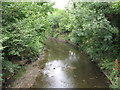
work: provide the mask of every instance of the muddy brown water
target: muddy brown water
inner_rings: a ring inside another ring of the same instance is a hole
[[[31,88],[107,88],[109,87],[108,80],[105,76],[100,70],[95,63],[91,62],[89,58],[84,52],[80,51],[71,45],[67,44],[66,43],[57,41],[53,39],[50,39],[46,41],[46,45],[45,58],[42,62],[39,63],[40,67],[41,75],[39,75],[36,79],[36,81]]]

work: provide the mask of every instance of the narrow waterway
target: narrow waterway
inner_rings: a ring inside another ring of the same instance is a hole
[[[31,88],[107,88],[109,87],[108,80],[105,76],[100,70],[97,66],[97,65],[90,61],[89,55],[88,57],[84,52],[80,51],[71,45],[67,44],[66,43],[57,41],[53,39],[50,39],[46,41],[45,59],[39,63],[40,67],[41,75],[40,75],[36,78],[36,82],[34,84]]]

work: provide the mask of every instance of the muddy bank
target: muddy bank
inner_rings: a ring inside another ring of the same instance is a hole
[[[6,85],[2,87],[4,88],[30,88],[33,84],[34,83],[37,76],[41,74],[40,71],[39,65],[40,67],[39,62],[42,61],[44,58],[44,52],[45,48],[42,53],[38,59],[39,60],[35,60],[37,61],[31,63],[27,65],[26,64],[27,69],[25,73],[20,77],[16,79],[13,81],[12,79],[14,79],[14,77],[11,79],[11,81]]]

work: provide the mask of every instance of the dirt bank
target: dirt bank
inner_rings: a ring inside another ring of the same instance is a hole
[[[27,69],[24,75],[23,75],[19,78],[15,80],[16,81],[9,83],[11,84],[6,87],[7,88],[29,88],[33,85],[35,81],[37,76],[41,74],[40,72],[39,63],[40,61],[44,59],[44,51],[42,55],[40,55],[40,58],[37,58],[39,59],[34,62],[28,65],[27,64]]]

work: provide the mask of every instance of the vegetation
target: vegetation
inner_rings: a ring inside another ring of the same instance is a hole
[[[115,62],[114,64],[115,59],[116,59],[120,60],[120,43],[119,45],[120,39],[120,27],[119,23],[120,19],[120,2],[109,3],[107,2],[95,2],[97,3],[89,2],[72,2],[72,8],[66,8],[66,10],[53,9],[52,7],[52,3],[45,2],[41,2],[32,4],[31,2],[27,3],[19,2],[14,3],[12,2],[3,2],[2,5],[2,28],[2,39],[0,39],[2,46],[0,46],[1,53],[3,58],[2,60],[3,64],[3,78],[4,82],[5,82],[7,78],[14,74],[16,74],[14,73],[22,67],[18,64],[14,64],[14,61],[18,61],[27,60],[31,62],[37,59],[44,46],[44,42],[46,38],[46,35],[50,35],[49,34],[53,37],[61,37],[66,40],[69,40],[77,46],[79,46],[80,50],[82,50],[86,51],[93,61],[97,62],[102,69],[106,72],[109,78],[113,83],[112,83],[111,87],[116,88],[120,88],[120,80],[119,82],[120,77],[117,75],[120,75],[120,71],[115,69]]]
[[[120,2],[111,3],[105,2],[98,3],[97,1],[96,3],[90,2],[92,3],[84,2],[85,3],[77,2],[73,2],[73,8],[71,9],[68,8],[65,12],[64,10],[59,12],[59,10],[52,14],[55,17],[50,19],[53,21],[53,26],[56,26],[57,23],[57,28],[53,28],[56,33],[58,37],[63,37],[63,39],[68,40],[69,40],[80,47],[80,49],[84,50],[89,54],[93,61],[98,62],[100,67],[106,72],[113,84],[111,87],[118,88],[120,88],[120,83],[118,75],[120,75],[120,72],[117,70],[115,70],[115,62],[113,62],[117,59],[120,60],[120,52],[119,54],[120,48],[120,43],[119,45],[120,39],[120,27],[119,23],[120,19]],[[58,19],[59,17],[59,21]]]
[[[31,2],[27,3],[21,2],[16,3],[12,2],[3,2],[2,5],[2,24],[3,28],[2,32],[3,38],[2,37],[3,44],[2,42],[3,50],[2,49],[3,57],[2,63],[3,67],[3,80],[5,80],[12,75],[18,70],[22,67],[18,64],[14,64],[14,62],[12,61],[18,62],[16,61],[27,60],[29,62],[33,61],[37,59],[44,45],[44,40],[46,39],[45,34],[46,31],[49,31],[50,27],[50,25],[47,21],[46,16],[47,18],[48,14],[52,12],[53,8],[52,9],[52,4],[45,2],[36,3],[32,4]]]

